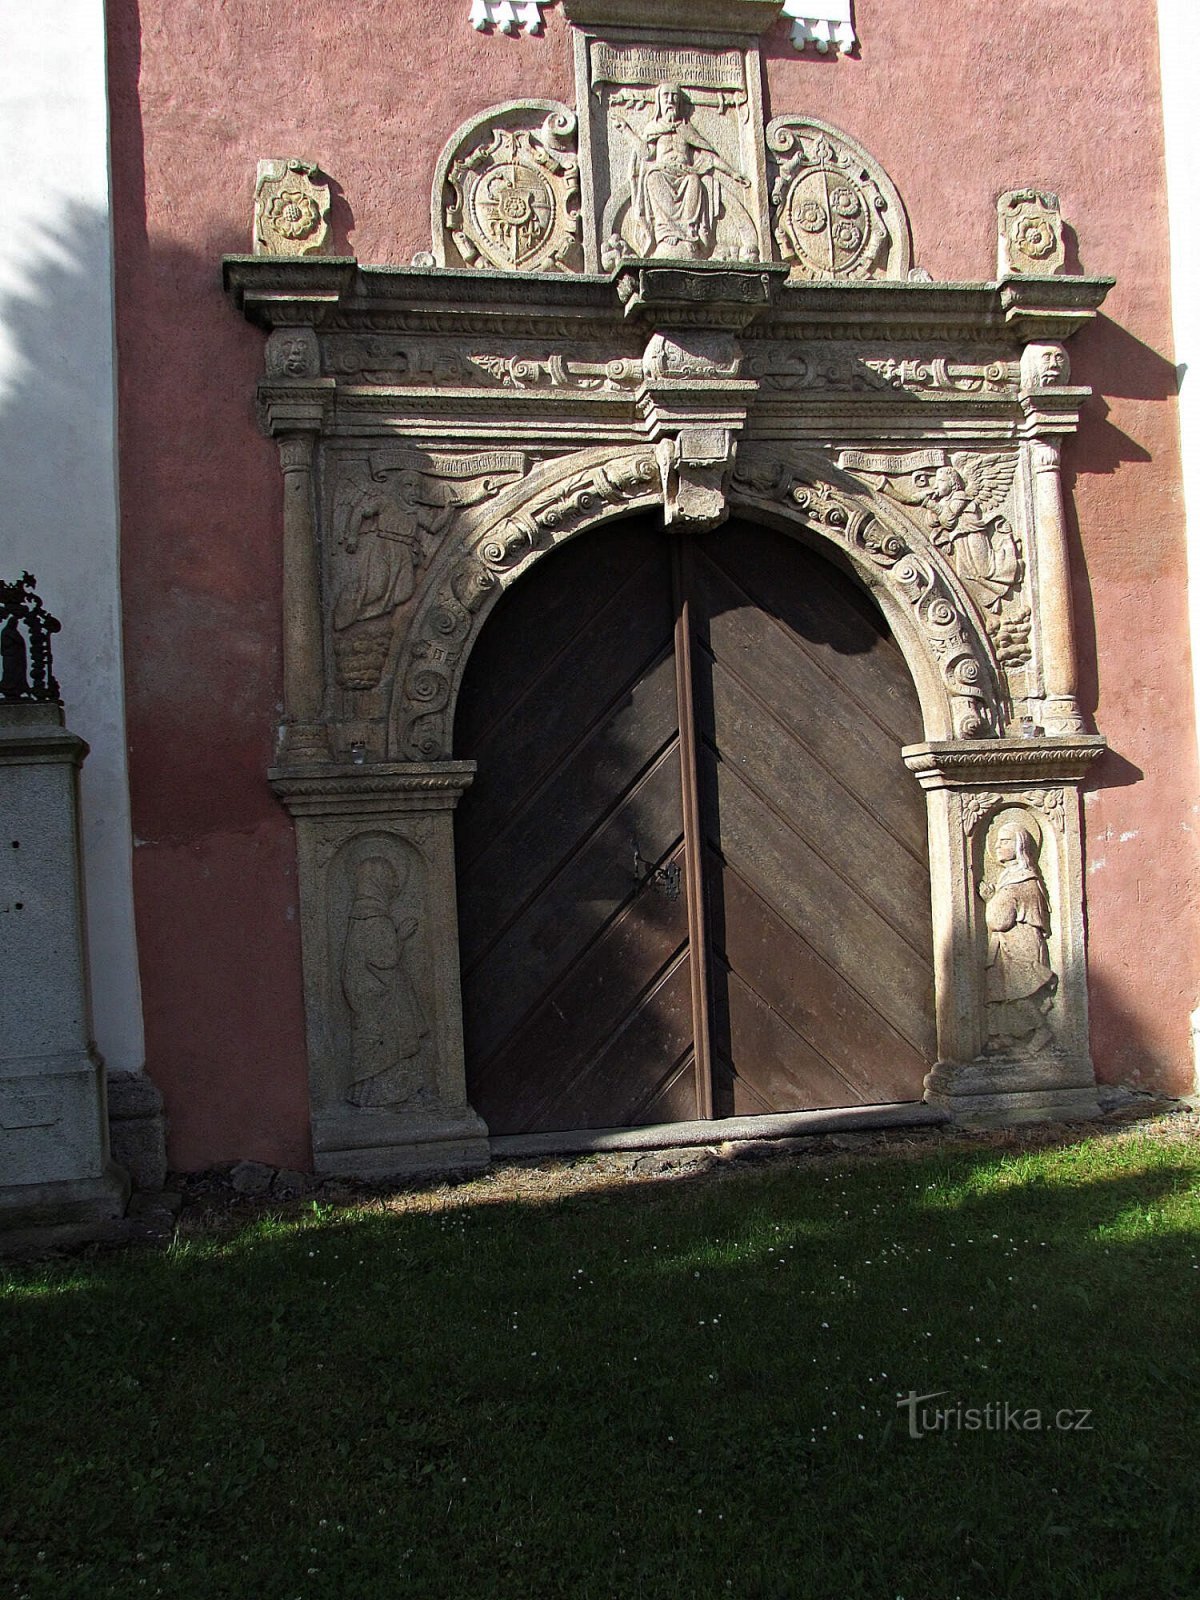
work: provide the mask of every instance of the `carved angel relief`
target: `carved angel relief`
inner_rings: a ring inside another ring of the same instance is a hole
[[[378,687],[390,653],[397,616],[414,595],[420,570],[426,566],[457,511],[487,499],[525,471],[525,458],[520,452],[492,452],[459,458],[427,456],[411,450],[391,449],[374,452],[369,461],[348,462],[337,481],[333,514],[336,544],[331,621],[336,682],[345,690],[369,690]]]
[[[791,277],[804,280],[906,278],[911,265],[911,247],[908,223],[899,194],[880,166],[853,139],[814,118],[780,117],[767,128],[767,146],[777,165],[772,192],[774,231],[783,259],[791,264]]]
[[[494,109],[460,129],[442,154],[434,203],[444,198],[444,228],[441,243],[443,264],[526,271],[578,270],[583,263],[579,252],[579,161],[575,151],[576,117],[567,107],[544,102],[530,102]],[[539,126],[528,126],[539,110],[547,112]],[[440,230],[435,219],[435,255]]]
[[[1021,544],[1004,513],[1016,472],[1016,456],[946,451],[936,448],[906,454],[842,452],[839,465],[862,476],[901,505],[918,509],[934,544],[946,553],[982,615],[1002,665],[1012,667],[1027,662],[1030,619],[1028,607],[1012,603],[1021,589],[1024,572]]]

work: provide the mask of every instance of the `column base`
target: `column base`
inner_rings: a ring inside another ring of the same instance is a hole
[[[1023,1059],[986,1057],[968,1063],[940,1062],[925,1079],[925,1101],[946,1111],[957,1124],[976,1127],[999,1127],[1044,1121],[1091,1120],[1101,1115],[1093,1070],[1089,1058],[1061,1057]]]
[[[111,1161],[98,1177],[0,1186],[0,1240],[5,1248],[80,1243],[110,1232],[111,1225],[123,1218],[131,1191],[128,1173]]]
[[[481,1170],[489,1164],[490,1154],[486,1124],[468,1106],[414,1117],[381,1111],[360,1111],[347,1107],[313,1115],[314,1168],[318,1174],[374,1180]]]
[[[304,766],[329,762],[331,758],[328,728],[322,723],[305,723],[296,722],[283,724],[278,743],[277,761],[280,766]]]
[[[115,1161],[128,1171],[136,1191],[154,1193],[163,1191],[167,1170],[165,1117],[162,1097],[154,1083],[142,1072],[110,1072],[107,1076],[107,1100],[110,1152]]]

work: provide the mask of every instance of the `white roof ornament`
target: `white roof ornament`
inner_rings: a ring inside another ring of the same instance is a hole
[[[857,42],[852,20],[851,0],[784,0],[783,12],[792,22],[792,40],[797,49],[802,50],[811,42],[822,55],[832,50],[845,52],[852,49]],[[543,25],[543,9],[555,0],[471,0],[470,24],[479,31],[496,30],[509,35],[521,30],[526,36],[539,33]]]
[[[552,0],[472,0],[469,23],[480,32],[493,28],[506,34],[513,34],[518,28],[527,35],[539,33],[543,24],[542,7]]]
[[[803,50],[808,43],[813,43],[820,54],[832,49],[846,52],[853,48],[857,41],[852,21],[851,0],[785,0],[783,8],[784,15],[792,19],[792,40],[797,49]]]

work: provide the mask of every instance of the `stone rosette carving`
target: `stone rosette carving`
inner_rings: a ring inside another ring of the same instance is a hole
[[[1065,271],[1065,245],[1058,196],[1048,191],[1026,188],[1003,193],[998,200],[998,277],[1019,274],[1050,275]]]
[[[828,124],[812,118],[784,116],[769,123],[765,140],[775,168],[771,194],[774,237],[794,279],[809,281],[822,280],[905,279],[912,265],[910,227],[898,192],[882,168],[856,141]]]
[[[579,270],[582,266],[579,205],[580,185],[575,112],[556,102],[522,101],[491,108],[460,127],[444,149],[434,183],[433,252],[437,264],[529,272]]]
[[[328,182],[322,182],[317,164],[297,158],[262,159],[258,165],[254,207],[252,245],[253,253],[280,256],[302,256],[326,253],[329,237],[330,190]]]

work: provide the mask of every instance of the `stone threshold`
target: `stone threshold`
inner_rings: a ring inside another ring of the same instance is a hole
[[[839,1132],[944,1125],[953,1119],[941,1108],[917,1101],[652,1125],[647,1127],[581,1130],[494,1136],[488,1141],[493,1158],[652,1150],[820,1135]]]

